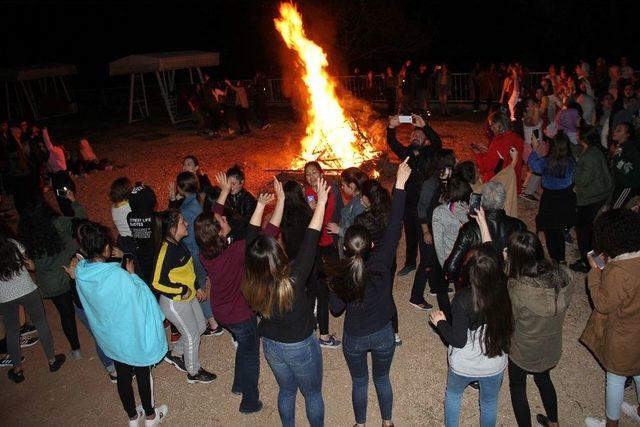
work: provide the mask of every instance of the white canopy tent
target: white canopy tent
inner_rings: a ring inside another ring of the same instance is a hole
[[[23,101],[27,103],[34,119],[41,119],[47,117],[75,112],[75,107],[72,103],[65,81],[65,77],[77,74],[76,65],[60,64],[48,64],[44,65],[0,69],[0,81],[4,82],[5,89],[4,93],[8,118],[11,118],[12,111],[24,116]]]
[[[177,97],[175,93],[176,81],[176,70],[186,70],[191,84],[195,83],[193,73],[197,72],[198,79],[203,82],[201,67],[219,66],[219,54],[215,52],[195,51],[180,51],[176,52],[150,53],[146,54],[134,54],[121,58],[110,63],[110,76],[130,75],[129,122],[145,119],[149,117],[148,103],[144,77],[144,73],[154,73],[156,77],[171,122],[176,123],[181,120],[177,117]],[[138,116],[134,118],[134,104],[136,105]]]

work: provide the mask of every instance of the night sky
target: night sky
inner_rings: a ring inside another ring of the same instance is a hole
[[[464,2],[448,0],[406,1],[370,1],[308,0],[299,2],[310,36],[322,42],[335,60],[336,72],[345,73],[356,66],[380,70],[387,63],[397,66],[406,58],[432,63],[444,61],[450,63],[454,71],[467,71],[476,60],[482,62],[520,60],[532,69],[545,69],[550,61],[571,64],[584,57],[593,64],[598,56],[617,61],[620,55],[629,55],[635,68],[640,68],[640,2],[607,0],[526,0]],[[83,88],[113,84],[107,73],[109,61],[134,53],[179,50],[207,50],[220,52],[221,66],[213,72],[216,77],[250,77],[258,68],[275,77],[282,74],[280,62],[282,42],[272,26],[278,2],[269,0],[192,2],[174,1],[167,5],[160,2],[84,1],[33,2],[25,1],[0,2],[4,39],[9,41],[2,49],[1,66],[55,62],[73,63],[78,66],[77,84]],[[355,38],[354,50],[346,49],[339,38],[346,33]],[[361,27],[356,29],[355,19]]]

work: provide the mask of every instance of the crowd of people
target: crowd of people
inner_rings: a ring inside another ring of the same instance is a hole
[[[593,311],[580,339],[606,371],[606,420],[586,418],[587,426],[617,426],[622,412],[640,423],[640,407],[624,402],[624,390],[629,378],[640,384],[640,216],[638,212],[640,144],[634,137],[638,109],[632,78],[620,72],[614,102],[609,84],[594,115],[585,101],[598,96],[599,82],[590,76],[586,63],[579,63],[574,76],[555,75],[554,68],[531,94],[523,89],[519,64],[510,65],[505,80],[504,108],[490,112],[486,128],[488,143],[474,142],[475,160],[458,162],[454,150],[443,148],[441,138],[425,120],[427,113],[411,115],[411,124],[401,124],[395,107],[388,120],[387,145],[400,162],[391,190],[358,168],[347,168],[333,181],[316,160],[306,164],[299,178],[282,183],[277,179],[257,198],[245,189],[245,173],[237,164],[211,178],[201,170],[197,157],[187,155],[175,180],[168,185],[169,205],[159,212],[154,188],[123,176],[113,181],[109,193],[115,240],[106,225],[88,219],[70,184],[57,195],[60,214],[46,203],[33,171],[13,182],[14,190],[29,182],[30,194],[13,195],[19,216],[17,234],[0,234],[0,310],[6,330],[8,377],[16,383],[25,381],[20,344],[34,345],[36,330],[53,373],[65,363],[65,354],[56,354],[42,300],[53,301],[73,358],[82,358],[76,319],[90,332],[106,374],[115,384],[130,426],[159,424],[168,414],[168,405],[154,405],[152,368],[163,361],[185,374],[187,383],[210,383],[216,379],[200,350],[201,340],[228,332],[236,345],[232,393],[242,396],[239,412],[260,412],[260,347],[278,386],[278,410],[283,427],[295,425],[295,395],[301,390],[309,425],[324,426],[323,350],[342,349],[352,383],[352,405],[356,426],[365,426],[370,364],[383,426],[393,426],[393,388],[390,375],[396,348],[402,344],[393,290],[395,277],[415,272],[409,304],[425,313],[448,348],[448,372],[444,396],[444,425],[458,426],[462,396],[467,386],[479,389],[480,426],[496,426],[499,394],[507,369],[512,408],[519,426],[533,425],[525,383],[531,374],[541,395],[545,413],[535,414],[538,425],[559,426],[558,400],[551,373],[562,356],[564,319],[576,289],[575,275],[585,273]],[[41,159],[56,174],[52,166],[67,160],[43,129],[43,140],[49,154]],[[519,194],[527,209],[539,203],[534,230],[517,217]],[[568,267],[564,248],[574,227],[580,258]],[[11,140],[10,162],[22,162],[25,143],[5,132]],[[345,315],[341,338],[329,333],[329,317]],[[406,247],[405,265],[397,272],[397,249],[404,228]],[[412,126],[407,145],[397,131],[402,126]],[[436,310],[425,295],[427,283],[439,306]],[[135,375],[141,405],[137,406],[131,381]],[[21,326],[20,306],[24,308],[31,323]],[[219,123],[219,110],[201,116]],[[225,82],[229,89],[242,93],[243,86]]]

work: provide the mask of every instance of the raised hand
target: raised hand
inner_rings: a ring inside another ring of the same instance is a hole
[[[404,189],[405,183],[409,178],[411,173],[411,169],[408,164],[409,157],[407,157],[399,166],[397,173],[396,179],[396,183],[395,188],[400,189]]]
[[[228,179],[225,173],[221,171],[216,174],[216,179],[222,191],[223,192],[227,192],[227,194],[230,190],[230,185],[228,181]]]
[[[421,116],[416,114],[412,114],[412,122],[414,126],[418,128],[422,128],[426,126],[426,124],[424,120]]]
[[[333,223],[328,223],[325,228],[326,228],[328,234],[339,234],[340,232],[340,228],[338,224],[331,222]]]
[[[318,179],[317,187],[317,191],[318,199],[317,203],[320,204],[325,205],[328,199],[328,196],[331,188],[330,187],[323,177],[322,177]]]
[[[399,126],[400,122],[399,121],[398,115],[394,115],[389,117],[389,122],[388,127],[393,129],[394,128],[398,126]]]
[[[285,195],[282,184],[275,176],[273,181],[276,198],[279,200],[283,200],[285,199]]]
[[[263,207],[275,200],[275,196],[273,194],[269,193],[264,193],[260,194],[257,200],[257,204],[261,205]]]

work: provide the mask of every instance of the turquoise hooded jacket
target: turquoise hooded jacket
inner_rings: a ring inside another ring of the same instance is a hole
[[[105,354],[113,360],[133,366],[148,366],[158,363],[166,354],[168,347],[163,323],[164,317],[155,297],[143,280],[121,268],[118,263],[90,262],[83,260],[78,263],[76,271],[76,287],[93,335]]]

